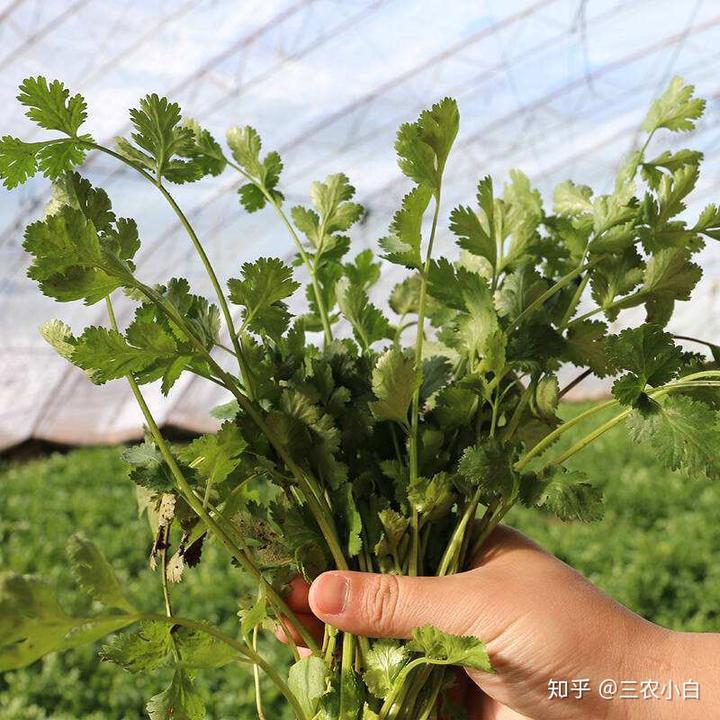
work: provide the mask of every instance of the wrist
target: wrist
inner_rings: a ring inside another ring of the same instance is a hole
[[[608,713],[608,720],[692,720],[711,717],[720,717],[720,680],[712,669],[720,652],[720,634],[679,632],[670,630],[638,618],[638,625],[628,637],[628,651],[623,669],[623,679],[632,683],[637,697],[632,699],[619,699],[611,703],[613,712]]]

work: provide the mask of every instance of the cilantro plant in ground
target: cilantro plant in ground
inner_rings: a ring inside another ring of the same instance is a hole
[[[145,416],[147,440],[124,454],[156,535],[150,560],[160,579],[158,612],[140,612],[98,547],[82,535],[72,537],[67,548],[80,585],[107,609],[92,616],[71,617],[37,577],[5,575],[0,586],[0,670],[24,666],[44,654],[112,636],[101,655],[132,673],[172,667],[172,684],[147,702],[150,718],[203,718],[206,711],[193,683],[197,673],[236,662],[254,672],[260,718],[264,685],[274,683],[298,719],[438,718],[452,677],[451,664],[493,670],[481,640],[450,636],[433,627],[419,628],[408,643],[355,637],[328,629],[318,646],[283,600],[284,585],[297,573],[309,579],[332,567],[391,573],[442,575],[460,571],[514,504],[543,508],[564,520],[593,520],[602,514],[601,495],[581,472],[565,470],[564,462],[623,421],[635,440],[650,443],[671,469],[715,479],[720,475],[719,371],[709,368],[700,354],[684,352],[665,329],[677,301],[688,300],[702,273],[691,257],[708,241],[720,239],[720,209],[710,204],[693,223],[680,217],[698,178],[701,153],[688,150],[648,154],[657,131],[691,131],[705,106],[678,77],[652,106],[643,125],[648,140],[622,164],[613,193],[595,196],[589,187],[566,182],[557,186],[551,211],[519,171],[499,193],[488,176],[478,181],[476,202],[451,210],[449,223],[461,251],[457,260],[432,255],[442,212],[442,176],[460,125],[456,103],[447,98],[399,128],[396,145],[400,168],[412,185],[379,245],[381,259],[407,267],[407,275],[389,294],[390,318],[367,297],[382,268],[370,250],[348,259],[351,243],[347,234],[363,213],[347,177],[339,173],[311,185],[310,204],[286,210],[280,186],[282,164],[277,152],[262,153],[260,136],[250,127],[230,129],[226,149],[168,100],[149,94],[130,113],[134,132],[108,149],[81,131],[87,105],[58,82],[38,77],[24,80],[19,97],[30,119],[54,136],[31,144],[6,135],[0,142],[0,173],[9,189],[40,172],[55,182],[46,217],[27,226],[24,246],[33,259],[28,272],[45,294],[62,302],[105,303],[109,325],[76,332],[58,320],[43,325],[44,338],[97,384],[125,379]],[[272,257],[245,263],[223,289],[201,242],[167,187],[223,172],[237,173],[240,201],[249,213],[269,208],[285,226],[310,279],[305,289],[307,312],[292,318],[287,302],[300,288],[291,267]],[[196,295],[182,277],[149,286],[134,265],[141,244],[135,221],[114,215],[108,196],[74,171],[90,150],[109,154],[144,177],[166,199],[185,229],[216,293],[212,301]],[[164,440],[139,386],[159,380],[165,393],[188,371],[225,388],[232,400],[214,411],[222,426],[181,448]],[[254,579],[257,594],[243,599],[237,633],[229,634],[183,609],[181,577],[201,561],[204,542],[217,542],[228,552],[228,572],[242,572]],[[613,397],[562,423],[555,413],[561,390],[555,373],[563,362],[577,366],[578,378],[614,376]],[[258,632],[274,623],[294,627],[312,653],[286,669],[269,663],[257,649]],[[645,307],[646,322],[613,336],[606,323],[636,305]],[[133,320],[121,330],[114,315],[112,296],[120,291],[137,305]],[[554,450],[555,440],[582,422],[589,432],[563,451]],[[612,418],[592,422],[613,408]],[[717,362],[720,348],[708,344]]]

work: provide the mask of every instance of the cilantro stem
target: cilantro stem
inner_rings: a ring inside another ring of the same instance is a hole
[[[311,720],[305,712],[299,700],[284,680],[268,661],[248,645],[231,637],[212,625],[208,625],[192,619],[183,617],[154,614],[142,614],[139,619],[161,622],[180,626],[209,635],[232,648],[249,659],[254,664],[262,668],[268,676],[292,706],[297,718],[304,720]]]
[[[594,406],[564,423],[550,433],[527,452],[514,466],[515,470],[519,472],[523,470],[529,463],[531,459],[540,454],[548,447],[554,443],[562,434],[589,417],[607,408],[615,406],[619,404],[617,400],[613,399]]]
[[[573,326],[601,312],[606,312],[618,309],[625,309],[640,304],[635,301],[647,295],[646,290],[640,290],[618,299],[607,305],[597,307],[574,319],[567,324],[568,328]]]
[[[406,664],[399,673],[395,681],[382,706],[378,716],[380,720],[385,720],[396,701],[400,692],[403,687],[408,676],[414,669],[428,663],[427,658],[422,657],[418,657]]]
[[[325,343],[330,344],[333,339],[332,330],[329,322],[328,313],[317,277],[316,264],[311,262],[295,229],[275,197],[265,188],[263,183],[249,174],[239,165],[225,157],[226,163],[259,189],[267,201],[274,209],[290,235],[303,262],[306,266],[311,276],[311,282],[323,330]]]
[[[160,553],[161,558],[162,586],[164,602],[166,613],[170,617],[173,613],[172,604],[167,575],[167,551],[169,546],[170,536],[170,532],[172,521],[170,521],[164,529],[162,541],[163,543]]]
[[[351,633],[344,632],[343,635],[341,665],[340,676],[340,701],[339,718],[353,717],[356,711],[354,694],[351,685],[353,682],[353,667],[355,642],[355,638]]]
[[[456,526],[444,552],[439,566],[436,575],[441,576],[448,574],[452,565],[457,559],[469,523],[475,516],[479,502],[482,488],[478,487],[467,505],[460,521]]]
[[[418,454],[420,402],[420,393],[423,373],[422,364],[425,318],[427,294],[427,276],[429,271],[434,241],[437,229],[440,207],[441,189],[439,186],[435,194],[435,205],[426,256],[420,278],[417,327],[414,362],[415,366],[415,387],[412,398],[411,415],[411,431],[409,441],[409,459],[410,483],[416,482],[419,475],[418,460]],[[408,562],[408,575],[413,576],[417,575],[419,568],[419,521],[417,509],[412,508],[411,527],[412,533],[410,554]]]
[[[246,550],[239,547],[204,507],[181,471],[164,438],[152,414],[136,381],[132,375],[126,375],[131,390],[140,408],[151,433],[181,492],[193,510],[203,522],[218,538],[230,553],[255,580],[260,585],[264,587],[273,604],[296,628],[308,647],[317,654],[319,649],[312,636],[302,624],[294,613],[257,568]],[[112,328],[118,333],[118,326],[110,298],[106,296],[106,305]]]
[[[512,323],[508,329],[508,332],[519,325],[524,319],[541,307],[544,303],[558,292],[570,284],[579,275],[591,269],[606,259],[607,256],[601,255],[589,262],[576,268],[565,275],[528,305]]]
[[[679,335],[674,334],[672,337],[675,339],[691,342],[703,345],[709,348],[716,348],[718,347],[716,343],[712,343],[704,340],[689,336]]]
[[[254,397],[253,391],[250,380],[251,374],[244,355],[225,296],[213,267],[193,227],[171,194],[162,184],[160,178],[156,178],[124,156],[102,145],[93,142],[83,141],[84,145],[109,155],[133,169],[146,179],[158,189],[170,206],[191,240],[192,244],[202,263],[213,287],[226,324],[237,359],[244,385],[250,397]]]
[[[632,413],[636,408],[628,408],[612,418],[582,438],[565,451],[550,461],[548,465],[559,465],[584,448],[606,432],[618,424]],[[720,387],[720,382],[682,382],[683,378],[679,380],[664,386],[647,394],[652,398],[657,398],[678,390],[684,390],[693,389],[699,387]]]
[[[559,329],[563,330],[570,321],[578,305],[588,283],[591,275],[587,273],[578,285],[574,294],[559,324]]]

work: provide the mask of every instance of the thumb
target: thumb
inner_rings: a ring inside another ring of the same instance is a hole
[[[475,571],[444,577],[412,577],[344,571],[332,571],[321,574],[313,583],[309,592],[309,605],[314,614],[323,621],[343,631],[371,637],[408,638],[416,627],[431,624],[447,632],[455,634],[467,634],[477,617],[477,608],[468,581]]]

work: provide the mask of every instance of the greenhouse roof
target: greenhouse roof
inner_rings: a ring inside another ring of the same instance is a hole
[[[28,139],[37,135],[14,100],[18,83],[29,74],[56,77],[86,97],[89,105],[88,129],[96,138],[107,141],[128,131],[127,109],[148,91],[167,95],[219,138],[230,125],[251,124],[259,130],[267,147],[279,149],[284,161],[283,188],[290,203],[304,201],[310,181],[341,170],[349,175],[369,213],[354,238],[358,249],[375,245],[408,186],[396,165],[392,144],[397,126],[442,96],[457,97],[461,114],[461,131],[449,165],[444,201],[446,210],[472,198],[478,178],[490,173],[500,185],[513,167],[522,169],[547,198],[554,184],[567,178],[608,190],[620,159],[638,143],[640,123],[649,104],[675,73],[684,76],[708,102],[707,113],[695,133],[671,140],[705,151],[707,163],[690,212],[717,198],[720,182],[720,113],[717,78],[720,65],[720,15],[716,2],[665,0],[516,0],[512,1],[286,0],[180,0],[159,2],[82,0],[17,0],[0,3],[2,131]],[[75,328],[104,322],[103,308],[59,305],[40,295],[25,273],[29,261],[21,247],[23,227],[41,214],[49,194],[47,181],[38,177],[23,187],[0,195],[0,364],[0,448],[34,437],[70,443],[111,441],[138,435],[142,420],[123,382],[100,390],[46,346],[36,330],[41,322],[58,316]],[[223,275],[236,274],[243,261],[262,255],[293,257],[290,241],[268,213],[245,214],[237,201],[238,180],[228,174],[174,190]],[[184,274],[199,292],[209,287],[186,236],[161,197],[128,169],[93,155],[82,172],[109,192],[118,214],[136,218],[144,241],[139,272],[149,283]],[[691,303],[682,304],[673,321],[674,330],[720,342],[720,246],[714,245],[700,257],[706,274]],[[226,397],[187,376],[164,399],[154,386],[147,395],[161,422],[194,429],[208,428],[208,409]],[[381,283],[395,283],[399,274],[388,268]],[[121,318],[127,319],[132,307],[118,303]],[[443,236],[440,243],[449,251],[451,239]]]

